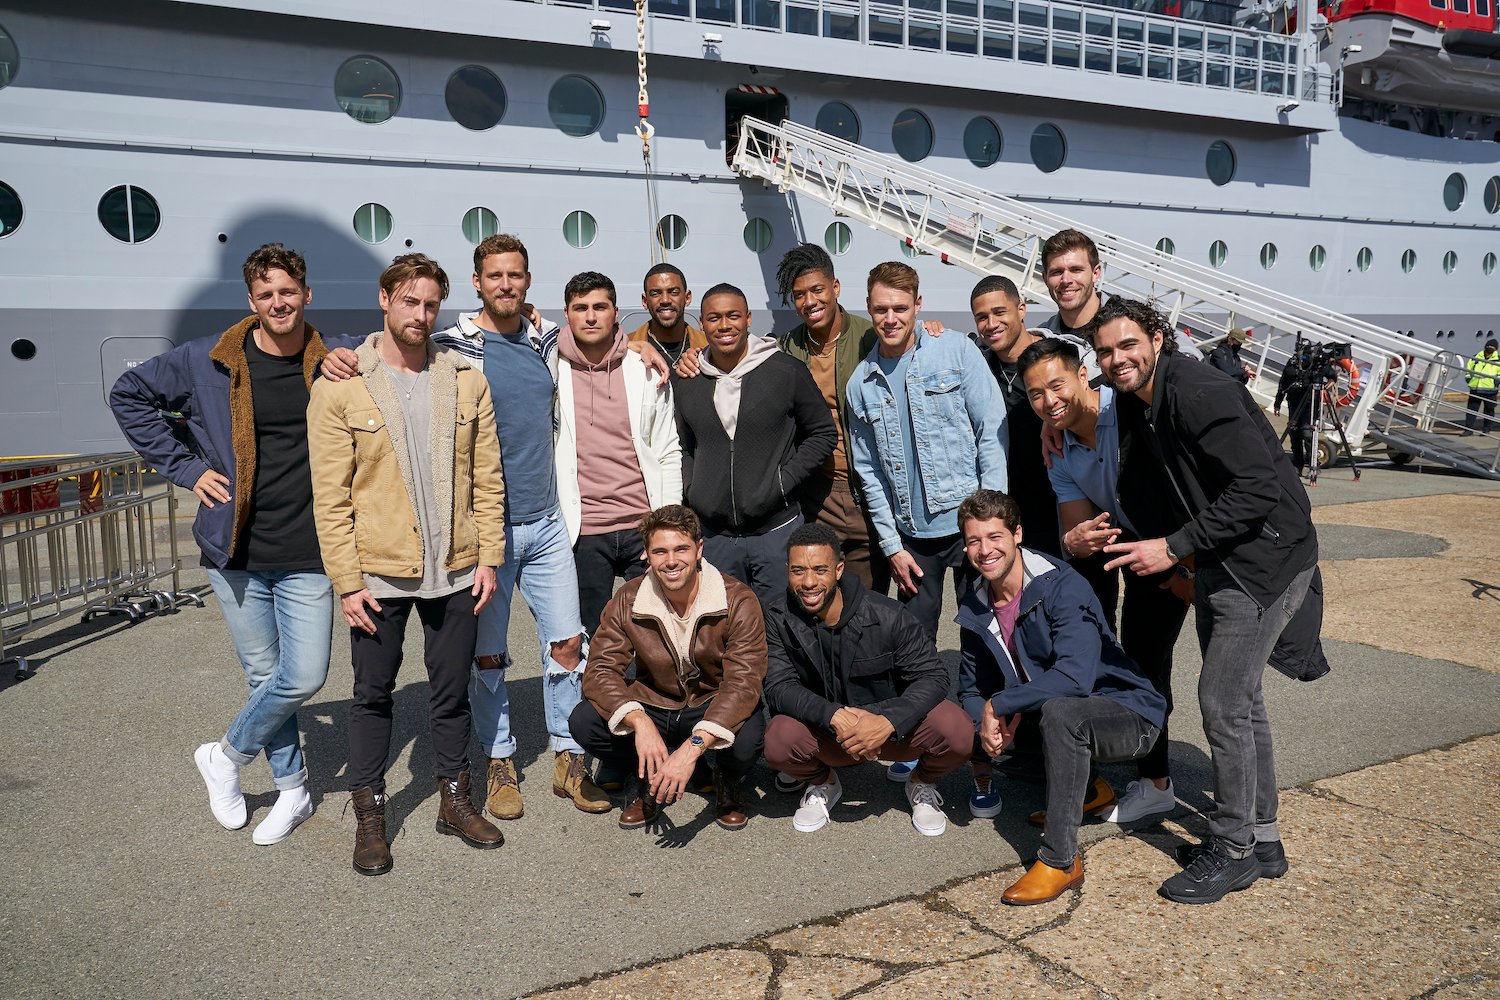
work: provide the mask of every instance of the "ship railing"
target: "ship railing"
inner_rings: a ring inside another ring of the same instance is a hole
[[[1099,248],[1103,273],[1099,283],[1103,292],[1151,302],[1173,322],[1201,339],[1219,338],[1234,326],[1255,328],[1261,343],[1278,345],[1284,359],[1299,335],[1318,343],[1346,343],[1364,375],[1387,372],[1392,358],[1408,354],[1440,367],[1439,350],[1354,318],[1243,280],[1232,274],[1174,257],[1169,249],[1153,248],[1048,212],[1025,202],[970,185],[789,121],[776,126],[748,117],[743,120],[732,166],[741,174],[821,202],[837,213],[892,235],[910,247],[980,274],[1006,274],[1030,302],[1051,306],[1040,272],[1040,245],[1055,232],[1072,227],[1088,232]],[[1358,444],[1364,437],[1379,394],[1363,392],[1343,415],[1350,440]],[[1264,378],[1250,390],[1266,406],[1273,401],[1276,379]]]
[[[648,10],[653,17],[849,41],[874,46],[945,53],[1032,65],[1046,65],[1101,74],[1328,103],[1332,95],[1329,74],[1316,59],[1304,59],[1295,36],[1233,24],[1238,5],[1214,0],[1121,0],[1117,3],[1086,3],[1069,0],[905,0],[649,0]],[[612,11],[634,11],[634,0],[536,0],[547,3]]]
[[[0,629],[0,663],[16,662],[18,678],[33,672],[25,657],[12,654],[16,639],[75,613],[86,622],[100,615],[120,616],[134,622],[152,613],[174,610],[184,602],[202,606],[202,598],[182,588],[176,527],[177,500],[174,487],[149,473],[142,459],[131,452],[68,457],[17,459],[0,462]]]

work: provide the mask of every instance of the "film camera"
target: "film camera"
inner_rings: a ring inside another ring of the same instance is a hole
[[[1287,373],[1294,388],[1319,385],[1338,379],[1339,362],[1352,357],[1352,345],[1347,342],[1320,343],[1305,339],[1298,333]]]

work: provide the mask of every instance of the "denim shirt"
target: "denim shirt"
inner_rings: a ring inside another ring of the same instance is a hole
[[[951,332],[938,337],[921,332],[911,352],[904,383],[908,412],[899,411],[896,397],[877,363],[878,346],[854,369],[846,388],[853,466],[866,490],[866,503],[883,554],[890,556],[904,548],[901,537],[940,537],[957,532],[955,508],[978,488],[1007,489],[1005,407],[997,385],[977,348],[965,336]],[[904,433],[909,418],[918,475],[909,479],[904,467]],[[923,496],[914,497],[910,482],[920,482]]]

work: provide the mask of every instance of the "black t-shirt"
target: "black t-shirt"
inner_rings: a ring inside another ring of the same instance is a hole
[[[1007,410],[1008,457],[1007,470],[1010,494],[1020,507],[1026,546],[1062,558],[1056,495],[1051,486],[1042,454],[1041,441],[1042,422],[1031,407],[1024,384],[1015,364],[1004,362],[987,349],[982,351],[997,382]]]
[[[227,568],[258,571],[321,570],[321,560],[314,520],[306,419],[309,391],[303,375],[304,352],[288,357],[271,356],[258,348],[252,331],[246,335],[245,346],[252,390],[257,459],[247,521]]]
[[[669,368],[674,368],[689,346],[689,339],[684,326],[684,336],[676,341],[663,341],[648,333],[648,342],[658,350],[665,358]]]

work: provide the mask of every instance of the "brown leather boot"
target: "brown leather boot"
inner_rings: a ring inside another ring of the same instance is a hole
[[[622,811],[618,822],[621,829],[636,829],[646,825],[655,819],[659,810],[659,805],[650,795],[648,782],[636,778],[633,794],[628,805]]]
[[[483,849],[499,848],[504,841],[502,832],[486,819],[475,808],[470,796],[470,774],[466,769],[456,780],[437,777],[440,804],[438,817],[435,826],[437,833],[457,836],[473,847]]]
[[[612,804],[606,794],[594,783],[589,774],[585,756],[581,752],[563,751],[556,754],[553,791],[557,797],[571,799],[576,808],[587,813],[604,813],[612,810]]]
[[[499,758],[488,758],[486,806],[493,817],[504,820],[519,819],[523,814],[524,808],[519,785],[519,777],[511,757]]]
[[[743,801],[743,780],[728,777],[721,769],[716,767],[713,771],[713,777],[716,801],[715,806],[716,820],[719,826],[727,830],[740,830],[747,824],[748,820]]]
[[[356,827],[353,857],[353,870],[361,875],[376,876],[389,872],[394,865],[385,834],[385,814],[386,796],[375,792],[370,786],[364,786],[352,792],[352,802],[356,817]]]

